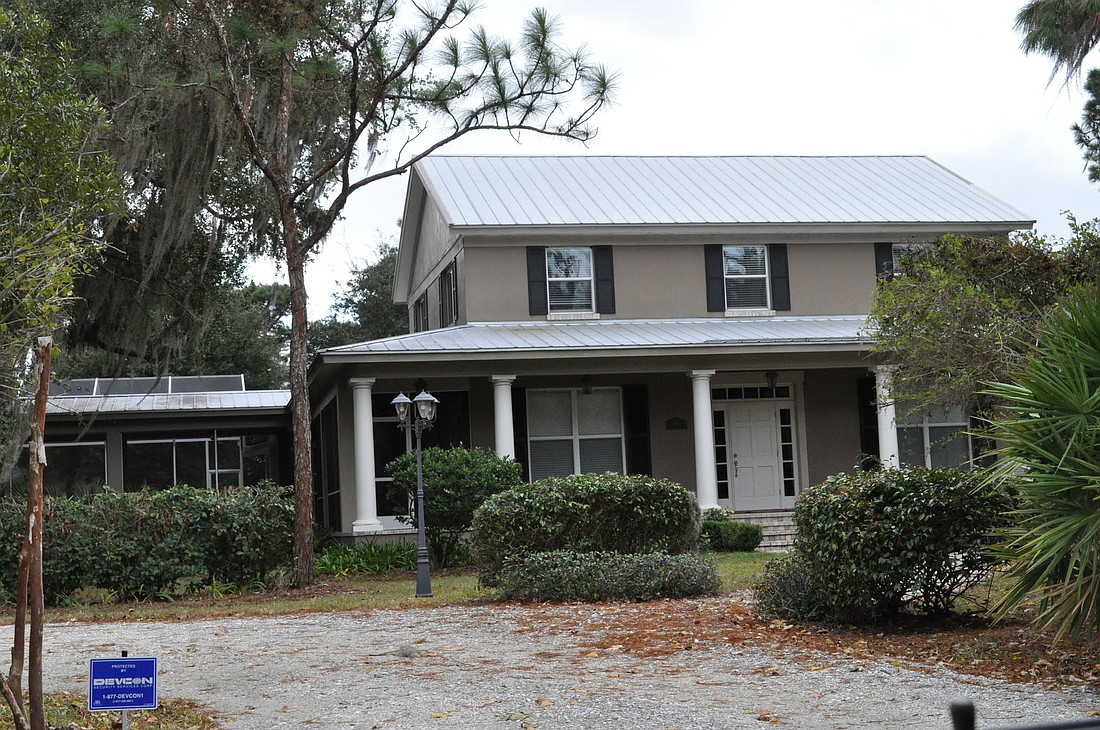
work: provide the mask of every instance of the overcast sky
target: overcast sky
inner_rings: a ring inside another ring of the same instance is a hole
[[[1078,84],[1049,83],[1051,65],[1045,57],[1024,55],[1012,23],[1023,0],[928,0],[902,3],[889,0],[788,0],[774,3],[737,0],[545,0],[482,0],[482,9],[471,19],[496,35],[515,39],[530,9],[539,5],[558,17],[566,46],[586,45],[592,57],[620,74],[615,104],[597,117],[598,135],[589,145],[525,134],[519,144],[503,133],[472,134],[445,149],[448,154],[782,155],[925,154],[1037,220],[1036,231],[1060,238],[1069,234],[1062,211],[1069,210],[1082,220],[1100,216],[1100,186],[1089,183],[1069,127],[1080,118],[1083,100]],[[307,270],[311,320],[323,316],[351,268],[367,262],[380,236],[396,238],[406,177],[371,185],[354,196],[320,257]],[[249,273],[260,281],[275,275],[271,266],[254,266]]]

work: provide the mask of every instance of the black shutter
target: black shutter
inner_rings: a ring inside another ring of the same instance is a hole
[[[646,384],[622,385],[625,448],[626,454],[626,473],[632,475],[642,474],[652,475],[652,467],[648,399],[648,389]]]
[[[595,279],[595,290],[596,312],[603,314],[615,314],[615,295],[612,246],[596,246],[592,248]]]
[[[776,311],[789,311],[791,307],[789,274],[786,244],[769,244],[768,250],[772,296],[772,309]]]
[[[876,275],[889,278],[893,275],[893,243],[874,243],[875,267]]]
[[[547,285],[546,280],[546,256],[544,247],[527,247],[527,260],[529,307],[529,315],[548,315]]]
[[[530,470],[528,462],[527,435],[526,410],[526,394],[524,388],[512,387],[512,406],[515,460],[523,466],[522,477],[524,481],[530,481]]]
[[[725,285],[723,263],[723,250],[721,245],[712,244],[704,246],[707,307],[707,312],[722,312],[726,311],[725,292]]]

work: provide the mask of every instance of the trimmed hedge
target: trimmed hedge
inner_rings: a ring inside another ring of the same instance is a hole
[[[986,548],[1010,505],[1002,492],[981,485],[975,475],[949,469],[891,469],[837,475],[806,491],[798,499],[794,515],[798,530],[791,558],[767,570],[756,588],[757,609],[763,614],[798,620],[823,619],[840,622],[871,622],[899,614],[904,608],[932,615],[950,612],[960,594],[987,576],[994,563]]]
[[[111,592],[118,599],[145,598],[186,592],[186,587],[217,582],[242,586],[263,581],[272,570],[291,563],[294,526],[293,488],[265,485],[221,491],[178,486],[167,490],[126,493],[108,490],[80,498],[47,498],[44,503],[43,542],[44,595],[54,605],[81,588],[92,587]],[[0,566],[8,566],[0,575],[1,598],[13,601],[16,570],[24,530],[25,502],[17,499],[0,500]]]
[[[513,555],[505,560],[500,573],[498,593],[502,599],[525,601],[579,601],[630,600],[642,601],[712,595],[718,592],[721,583],[714,562],[692,555],[668,555],[663,553],[629,554],[610,552],[582,552],[560,550]]]
[[[504,560],[509,556],[551,551],[642,553],[661,552],[672,554],[696,552],[698,548],[699,512],[694,496],[683,487],[667,480],[641,475],[630,476],[610,473],[551,478],[518,486],[490,497],[476,512],[472,525],[472,552],[483,585],[496,586]]]
[[[702,546],[706,549],[722,552],[753,552],[761,544],[763,536],[761,525],[732,520],[732,511],[722,508],[711,508],[704,511],[702,524],[701,539]]]

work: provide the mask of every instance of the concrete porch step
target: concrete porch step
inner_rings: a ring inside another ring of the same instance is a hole
[[[786,551],[793,545],[796,529],[793,519],[793,513],[789,511],[771,511],[773,512],[739,513],[734,513],[733,520],[756,524],[762,526],[763,539],[758,549],[762,551]]]

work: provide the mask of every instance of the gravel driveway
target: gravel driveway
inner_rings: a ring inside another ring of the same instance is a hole
[[[158,657],[160,696],[193,698],[215,711],[226,728],[487,728],[605,728],[658,729],[786,727],[799,728],[949,728],[948,703],[967,697],[979,705],[979,728],[1085,718],[1089,710],[1100,707],[1100,694],[1089,688],[1052,689],[965,676],[942,669],[824,655],[778,656],[744,645],[707,646],[661,658],[644,658],[615,647],[596,651],[570,631],[530,630],[537,612],[562,608],[489,605],[173,622],[59,623],[45,627],[46,690],[87,691],[87,659],[120,655]]]

